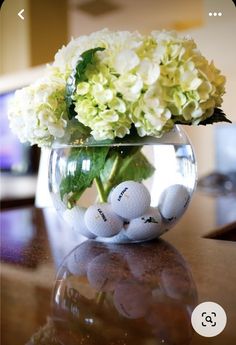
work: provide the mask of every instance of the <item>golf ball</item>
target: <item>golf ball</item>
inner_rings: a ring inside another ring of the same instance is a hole
[[[101,237],[97,237],[96,240],[97,241],[108,243],[129,243],[130,241],[130,240],[126,235],[126,229],[123,228],[117,235],[107,238]]]
[[[170,186],[165,190],[164,190],[160,197],[159,204],[159,209],[161,214],[165,221],[169,223],[173,223],[180,218],[185,211],[187,207],[190,200],[190,195],[186,187],[182,185],[178,184]]]
[[[76,206],[71,209],[67,209],[63,214],[63,219],[72,227],[79,233],[88,238],[91,239],[95,238],[95,235],[88,230],[86,226],[84,221],[84,217],[86,210],[86,208]]]
[[[125,261],[119,254],[115,253],[103,253],[94,258],[88,265],[87,276],[90,286],[94,289],[98,291],[114,291],[115,287],[119,282],[120,280],[124,279],[125,273],[123,273],[127,271],[127,265]]]
[[[73,249],[73,250],[68,256],[66,259],[66,264],[70,272],[74,275],[79,276],[83,276],[87,275],[87,271],[89,263],[97,256],[107,251],[103,248],[105,247],[97,246],[93,241],[87,240],[77,247]]]
[[[161,235],[163,232],[162,219],[158,209],[150,207],[148,211],[143,215],[140,217],[131,220],[125,232],[126,236],[133,240],[139,241],[152,239],[157,237]]]
[[[89,207],[85,213],[85,223],[87,227],[91,232],[97,236],[106,237],[111,237],[115,235],[120,232],[123,227],[123,220],[115,213],[113,211],[110,205],[106,203],[102,204],[96,204]]]
[[[121,183],[116,187],[114,189],[111,194],[111,204],[113,211],[123,218],[127,219],[131,219],[136,218],[140,216],[146,212],[150,206],[151,199],[150,194],[146,187],[142,184],[137,182],[131,181],[126,181]]]
[[[124,281],[117,284],[113,297],[114,304],[118,312],[123,316],[130,319],[136,319],[144,317],[151,305],[152,297],[150,288],[139,283],[133,280],[134,281]]]

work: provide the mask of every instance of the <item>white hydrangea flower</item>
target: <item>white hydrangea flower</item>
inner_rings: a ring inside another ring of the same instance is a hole
[[[88,127],[96,140],[121,138],[128,134],[132,125],[136,126],[139,136],[149,135],[160,136],[166,131],[171,129],[176,121],[188,124],[197,124],[213,114],[214,108],[222,105],[222,97],[225,91],[225,79],[212,63],[208,63],[198,50],[194,41],[188,37],[181,37],[175,32],[155,31],[145,36],[135,32],[122,31],[114,32],[106,29],[71,40],[67,46],[63,46],[56,54],[54,63],[48,67],[48,78],[17,92],[9,117],[13,130],[18,133],[21,140],[48,146],[57,137],[63,136],[67,122],[65,94],[67,80],[78,64],[82,59],[82,54],[90,49],[99,48],[105,49],[96,53],[93,62],[87,65],[83,77],[78,83],[72,97],[77,121]]]
[[[155,83],[157,80],[160,74],[160,65],[155,62],[150,61],[149,59],[145,58],[140,63],[139,67],[138,72],[142,79],[143,83],[147,85],[151,85]]]
[[[130,49],[125,49],[118,53],[115,59],[114,67],[117,72],[122,75],[122,74],[127,73],[139,65],[140,60],[138,56],[135,52]]]
[[[213,63],[209,63],[200,53],[197,49],[195,42],[189,37],[182,38],[173,32],[156,32],[151,34],[158,44],[153,55],[154,60],[159,61],[161,70],[158,82],[161,86],[162,90],[162,100],[166,102],[166,106],[177,119],[186,123],[198,123],[213,114],[214,108],[222,104],[222,96],[225,91],[225,79],[215,67]]]
[[[114,96],[114,94],[112,90],[107,88],[104,88],[102,84],[97,83],[92,86],[92,91],[91,93],[95,100],[98,104],[105,104],[112,100]]]
[[[120,76],[117,80],[115,84],[115,85],[117,92],[121,94],[124,100],[128,101],[133,102],[137,101],[140,96],[142,88],[143,88],[143,83],[142,79],[139,74],[131,74],[127,73]]]
[[[60,80],[53,78],[46,78],[41,80],[40,80],[28,87],[16,91],[15,95],[8,114],[10,123],[10,127],[14,133],[18,136],[21,142],[30,142],[32,145],[37,144],[40,146],[49,146],[56,137],[63,137],[67,123],[66,108],[64,97],[65,97],[65,84]]]
[[[165,104],[160,101],[160,97],[158,97],[159,92],[158,88],[150,87],[147,91],[133,107],[131,117],[134,124],[137,129],[138,133],[141,137],[147,135],[155,136],[159,137],[161,134],[164,127],[168,124],[168,126],[173,127],[173,123],[169,121],[171,117],[171,111],[167,108]]]
[[[122,50],[129,49],[136,49],[143,44],[142,43],[143,38],[138,32],[134,32],[122,31],[113,32],[107,29],[103,29],[103,30],[93,33],[87,36],[81,36],[75,39],[72,38],[68,45],[63,47],[57,52],[55,56],[55,60],[51,68],[57,73],[62,76],[68,77],[68,74],[75,68],[76,64],[79,60],[82,53],[86,51],[98,47],[102,47],[106,49],[103,52],[99,52],[104,62],[111,66],[114,66],[116,57]]]
[[[115,137],[115,128],[125,116],[126,130],[124,134],[128,132],[133,122],[140,135],[160,135],[162,131],[173,126],[175,119],[187,123],[196,123],[211,115],[215,107],[221,105],[225,81],[213,64],[209,64],[197,49],[195,42],[189,37],[182,38],[176,32],[160,31],[154,31],[148,36],[143,36],[136,32],[112,32],[106,29],[95,33],[73,40],[56,55],[54,67],[59,67],[61,73],[67,74],[66,69],[72,70],[83,52],[91,48],[102,47],[106,50],[97,53],[97,62],[96,67],[89,67],[86,73],[87,81],[78,85],[75,99],[75,110],[77,114],[77,119],[85,125],[90,127],[95,136],[103,139]],[[109,121],[103,119],[104,114],[111,112],[118,115],[117,121],[113,121],[113,116]],[[154,94],[150,95],[155,88]]]

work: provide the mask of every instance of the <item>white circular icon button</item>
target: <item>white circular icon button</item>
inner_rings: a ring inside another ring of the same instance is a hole
[[[191,321],[193,327],[196,332],[202,336],[207,337],[212,337],[216,336],[221,333],[224,329],[226,325],[227,321],[227,317],[225,312],[223,308],[219,304],[212,302],[203,302],[196,307],[192,312]]]

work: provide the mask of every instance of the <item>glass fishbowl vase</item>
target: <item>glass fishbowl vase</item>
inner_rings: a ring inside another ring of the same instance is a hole
[[[54,142],[51,153],[49,167],[49,188],[55,208],[63,219],[78,233],[88,238],[103,242],[124,243],[147,241],[158,237],[173,227],[183,215],[189,205],[196,183],[196,164],[193,149],[183,129],[176,125],[173,130],[165,134],[161,138],[145,137],[129,137],[113,141],[97,141],[93,139],[79,140],[68,137],[59,142]]]

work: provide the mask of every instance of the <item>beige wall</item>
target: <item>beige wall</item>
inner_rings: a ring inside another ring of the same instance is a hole
[[[0,47],[1,51],[0,58],[0,74],[10,73],[26,68],[30,65],[29,42],[29,20],[27,16],[26,16],[24,22],[19,18],[17,14],[24,7],[26,15],[28,13],[28,0],[6,0],[3,4],[2,8],[0,12]]]
[[[224,1],[220,0],[204,0],[204,27],[186,32],[189,34],[195,39],[202,54],[206,56],[210,61],[213,60],[216,65],[226,77],[226,93],[223,98],[224,100],[222,108],[233,123],[236,123],[236,111],[235,107],[236,89],[236,47],[234,43],[235,39],[236,26],[235,13],[235,7],[232,1],[228,0]],[[215,151],[214,132],[216,126],[220,126],[223,124],[217,124],[204,127],[190,127],[186,129],[195,149],[198,163],[198,168],[199,176],[206,174],[214,170],[215,164],[214,155],[215,157]],[[223,15],[220,17],[209,17],[208,13],[211,11],[221,11]]]
[[[67,1],[68,0],[5,0],[0,13],[1,18],[0,33],[1,58],[0,63],[0,74],[4,74],[13,73],[31,66],[35,66],[52,61],[56,51],[63,45],[67,43],[68,39]],[[25,10],[23,14],[25,18],[23,21],[17,14],[21,9]]]
[[[67,44],[68,38],[68,31],[67,8],[67,0],[29,0],[30,18],[30,43],[31,65],[34,66],[52,61],[56,52],[63,44]]]

